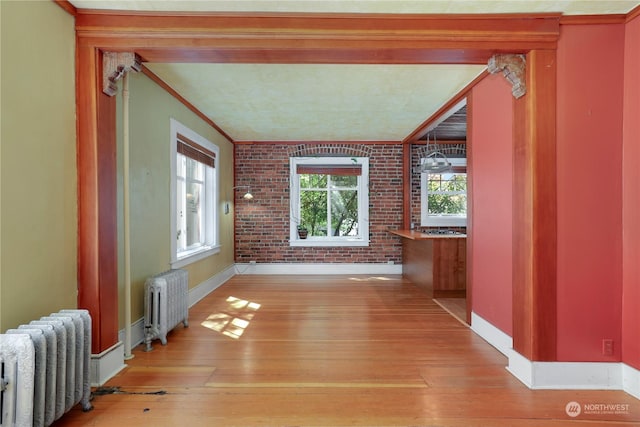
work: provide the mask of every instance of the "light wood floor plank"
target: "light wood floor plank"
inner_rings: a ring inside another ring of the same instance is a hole
[[[54,425],[59,426],[383,426],[516,427],[640,425],[640,400],[618,391],[531,391],[506,371],[507,359],[430,299],[420,289],[399,276],[377,277],[351,276],[236,276],[190,309],[190,328],[179,326],[169,334],[167,347],[155,341],[151,353],[136,347],[130,366],[106,384],[114,392],[94,396],[94,410],[84,414],[77,406]],[[574,419],[565,414],[565,405],[572,401],[587,403],[613,403],[629,405],[627,414],[584,414]]]

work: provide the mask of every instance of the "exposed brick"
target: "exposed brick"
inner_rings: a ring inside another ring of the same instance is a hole
[[[402,224],[402,145],[326,143],[305,145],[243,144],[236,146],[236,185],[249,185],[254,196],[252,201],[245,201],[239,191],[235,193],[236,249],[235,257],[238,262],[255,261],[261,263],[281,262],[288,263],[386,263],[390,261],[401,263],[402,251],[400,239],[388,232],[388,228],[400,228]],[[370,243],[369,247],[289,247],[289,156],[324,155],[324,154],[369,157],[369,192]]]

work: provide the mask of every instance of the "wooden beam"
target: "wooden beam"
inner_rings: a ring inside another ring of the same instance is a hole
[[[639,5],[632,10],[626,15],[626,21],[627,23],[636,18],[640,17],[640,5]]]
[[[77,16],[77,11],[76,7],[67,0],[53,0],[56,4],[73,16]]]
[[[627,15],[621,14],[608,14],[604,15],[566,15],[561,17],[560,22],[561,25],[594,25],[617,24],[624,24]]]
[[[555,49],[559,33],[559,14],[521,15],[405,15],[375,14],[286,14],[209,13],[173,15],[157,13],[118,14],[80,11],[76,20],[77,35],[82,39],[93,39],[92,44],[115,50],[128,50],[133,48],[146,62],[226,62],[257,63],[414,63],[483,64],[496,52],[523,53],[532,49]]]
[[[513,344],[516,351],[531,361],[555,361],[556,357],[557,316],[556,312],[557,258],[556,142],[556,50],[536,51],[528,53],[526,77],[528,93],[514,102],[514,145],[513,245]]]

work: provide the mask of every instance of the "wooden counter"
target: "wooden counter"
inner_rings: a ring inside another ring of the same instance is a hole
[[[407,239],[416,240],[444,239],[466,239],[466,234],[434,234],[426,233],[414,230],[389,230],[391,233]]]
[[[390,232],[403,238],[403,275],[423,289],[433,298],[466,297],[466,234],[430,234],[412,230],[390,230]]]

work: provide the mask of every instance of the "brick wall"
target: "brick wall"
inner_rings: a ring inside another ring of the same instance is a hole
[[[402,263],[402,251],[400,239],[387,232],[388,228],[402,228],[402,146],[388,144],[310,144],[306,145],[274,144],[238,144],[235,148],[235,170],[236,186],[250,185],[254,199],[250,201],[242,199],[243,191],[235,191],[236,262],[281,263],[386,263],[390,261]],[[370,245],[366,247],[289,247],[290,213],[289,186],[289,157],[299,155],[343,154],[352,155],[365,155],[369,157],[369,219]]]

